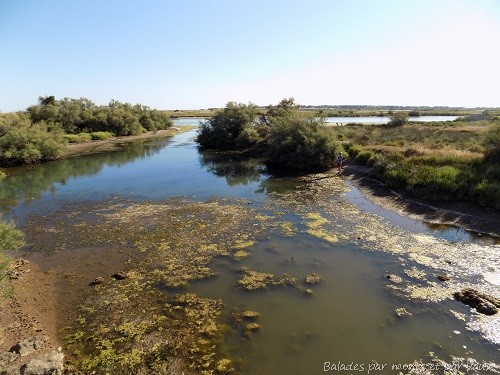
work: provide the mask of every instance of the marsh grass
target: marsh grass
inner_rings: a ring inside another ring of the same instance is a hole
[[[339,139],[343,139],[350,159],[355,163],[372,166],[375,175],[390,187],[403,189],[415,196],[432,200],[462,200],[500,209],[500,166],[495,155],[500,146],[500,124],[485,120],[470,122],[460,120],[449,123],[418,123],[395,127],[371,125],[351,125],[336,129]]]

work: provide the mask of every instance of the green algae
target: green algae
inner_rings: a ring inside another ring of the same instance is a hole
[[[58,243],[60,248],[74,248],[98,244],[118,246],[134,253],[134,260],[130,259],[128,277],[122,280],[109,279],[94,287],[79,307],[79,313],[72,327],[68,327],[66,349],[72,354],[69,367],[77,371],[117,374],[130,373],[161,373],[178,374],[192,372],[203,374],[228,373],[235,371],[235,365],[228,356],[224,344],[225,326],[222,317],[222,300],[202,298],[190,293],[174,293],[194,281],[217,276],[208,264],[216,256],[226,256],[236,249],[250,249],[257,237],[263,235],[265,219],[257,218],[254,212],[243,204],[214,202],[196,203],[179,200],[170,200],[163,202],[129,203],[115,202],[107,205],[88,206],[86,211],[71,210],[71,221],[64,212],[57,212],[58,220],[50,220],[55,230],[44,236],[43,228],[46,223],[42,220],[33,232],[48,240],[49,246]]]
[[[242,277],[235,284],[249,291],[253,291],[258,290],[267,289],[280,286],[295,286],[297,281],[296,278],[289,276],[291,275],[284,274],[280,276],[276,276],[270,273],[261,272],[252,270],[245,267],[241,268]]]

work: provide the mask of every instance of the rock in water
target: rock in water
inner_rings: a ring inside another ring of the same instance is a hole
[[[387,274],[385,277],[386,279],[391,281],[393,283],[398,284],[403,282],[403,280],[400,276],[392,274]]]
[[[116,280],[123,280],[128,278],[130,276],[125,272],[121,271],[112,275],[112,277]]]
[[[465,288],[460,291],[454,294],[455,299],[460,301],[465,304],[474,308],[480,313],[487,315],[493,315],[497,313],[500,306],[500,299],[494,297],[480,292],[474,289],[470,288]]]

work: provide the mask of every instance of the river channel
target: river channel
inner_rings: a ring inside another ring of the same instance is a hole
[[[357,373],[386,374],[409,373],[408,367],[417,365],[433,374],[442,374],[452,366],[464,373],[500,373],[500,316],[483,316],[452,298],[454,292],[469,286],[497,296],[500,288],[500,246],[495,238],[486,239],[456,228],[436,229],[387,211],[373,204],[350,182],[331,173],[305,178],[270,175],[261,161],[216,153],[200,152],[193,141],[197,131],[193,130],[167,139],[136,142],[125,146],[120,151],[77,157],[41,165],[11,169],[0,187],[0,205],[5,217],[12,220],[24,231],[35,216],[46,218],[70,205],[82,207],[98,202],[120,200],[137,203],[162,201],[181,198],[191,202],[226,201],[238,200],[261,216],[277,222],[276,227],[288,230],[269,230],[243,247],[246,255],[238,258],[214,257],[209,266],[218,276],[192,282],[186,290],[202,297],[221,299],[223,303],[223,318],[230,328],[232,312],[248,310],[258,312],[260,329],[244,337],[238,329],[228,329],[225,338],[229,354],[240,361],[243,375],[282,374]],[[293,287],[285,286],[251,291],[236,287],[242,268],[275,275],[285,274],[297,280]],[[305,283],[306,275],[319,275],[319,283]],[[450,281],[440,282],[436,276],[445,274],[450,277]],[[187,124],[194,120],[178,120],[177,125]],[[32,246],[23,251],[44,251]],[[397,275],[397,283],[386,275]]]

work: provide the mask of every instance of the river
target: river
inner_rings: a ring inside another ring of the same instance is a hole
[[[250,255],[236,261],[215,257],[210,266],[219,276],[194,282],[187,288],[200,296],[221,299],[224,305],[224,319],[229,320],[233,309],[258,311],[261,329],[244,340],[237,330],[227,330],[226,341],[230,353],[241,360],[244,374],[318,374],[328,370],[334,373],[398,373],[397,367],[418,363],[434,374],[441,374],[446,366],[456,365],[464,372],[468,365],[475,364],[487,369],[478,373],[500,373],[500,318],[481,316],[453,299],[452,293],[464,286],[471,286],[496,295],[500,284],[499,246],[493,241],[478,241],[477,236],[455,228],[438,230],[387,211],[371,203],[350,183],[334,176],[316,180],[270,175],[258,160],[207,152],[199,152],[194,142],[195,130],[168,139],[136,142],[126,146],[120,151],[78,157],[40,165],[11,169],[0,186],[0,205],[5,216],[25,230],[34,217],[47,217],[70,204],[86,205],[90,203],[123,199],[133,202],[154,202],[181,197],[191,201],[204,202],[213,199],[240,199],[265,217],[278,217],[294,229],[288,234],[273,230],[244,249]],[[297,279],[299,288],[280,287],[266,290],[248,291],[235,287],[241,267],[277,275],[288,274]],[[320,275],[321,282],[315,286],[304,283],[304,277],[312,274]],[[444,284],[435,278],[440,274],[450,275],[451,281]],[[402,278],[402,283],[394,283],[387,279],[388,273]],[[196,124],[196,120],[176,120],[177,125]],[[398,317],[396,311],[407,311],[411,315]],[[23,251],[38,251],[33,246]],[[303,292],[307,287],[313,294]]]

